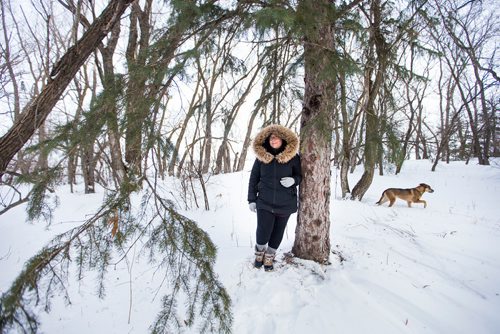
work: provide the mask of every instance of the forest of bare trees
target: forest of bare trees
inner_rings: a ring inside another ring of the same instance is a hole
[[[1,299],[0,328],[18,328],[35,333],[38,321],[27,305],[34,302],[49,303],[39,296],[54,288],[65,291],[58,279],[66,274],[71,252],[79,253],[78,266],[103,273],[111,258],[122,256],[137,238],[145,238],[158,264],[172,273],[173,292],[164,298],[164,305],[151,329],[163,333],[177,327],[172,316],[178,290],[188,291],[191,322],[202,313],[206,332],[229,332],[231,324],[230,300],[213,271],[215,246],[197,224],[178,214],[173,203],[163,198],[158,183],[167,178],[177,178],[182,186],[179,196],[183,205],[210,208],[207,195],[211,175],[247,170],[252,136],[265,125],[278,122],[300,134],[304,181],[300,189],[301,208],[293,253],[300,257],[327,264],[330,247],[328,238],[331,171],[338,168],[343,198],[362,200],[376,173],[399,173],[408,159],[431,159],[433,171],[438,164],[458,160],[488,165],[490,158],[500,156],[498,49],[500,21],[492,1],[419,0],[398,2],[378,0],[329,1],[305,0],[288,1],[262,0],[223,1],[103,0],[1,0],[0,72],[0,214],[26,202],[30,220],[50,222],[53,205],[46,200],[59,184],[69,184],[72,190],[91,193],[102,187],[110,194],[97,213],[77,229],[65,233],[34,256],[11,289]],[[143,205],[157,208],[153,216],[131,211],[130,195],[140,190],[149,194]],[[349,175],[358,167],[364,172],[356,184],[349,184]],[[31,288],[44,281],[45,291]]]

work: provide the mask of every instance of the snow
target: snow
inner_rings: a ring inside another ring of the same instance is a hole
[[[499,161],[493,161],[492,166],[480,166],[475,163],[454,162],[448,165],[441,164],[432,173],[430,161],[406,161],[400,175],[376,176],[362,202],[339,199],[338,171],[332,172],[331,231],[331,265],[323,266],[313,262],[296,259],[293,263],[285,263],[283,254],[290,251],[293,245],[296,215],[292,215],[278,253],[275,272],[267,272],[252,268],[256,216],[248,209],[246,198],[249,171],[211,177],[208,186],[211,211],[197,209],[180,211],[200,224],[218,247],[218,255],[215,269],[232,299],[233,333],[500,333],[500,217],[499,213],[500,171]],[[127,259],[112,266],[108,271],[106,297],[102,300],[96,296],[96,284],[91,273],[82,281],[69,281],[71,304],[67,306],[61,297],[55,298],[50,313],[40,312],[42,333],[145,333],[156,317],[164,291],[160,291],[162,275],[141,256],[138,249],[130,253]],[[79,224],[97,208],[104,194],[70,194],[68,185],[57,188],[60,204],[54,212],[54,223],[48,227],[45,223],[25,224],[25,206],[15,208],[0,217],[0,293],[5,292],[21,269],[24,262],[55,235]],[[384,189],[390,187],[411,188],[423,182],[431,185],[436,192],[422,196],[428,202],[427,209],[416,203],[411,209],[400,199],[392,208],[374,205]],[[361,171],[357,170],[350,178],[351,186],[359,179]],[[197,333],[197,328],[185,328],[184,333]]]

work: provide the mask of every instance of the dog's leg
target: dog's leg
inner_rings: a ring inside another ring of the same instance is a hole
[[[423,203],[424,205],[424,207],[425,209],[427,204],[425,200],[418,200],[414,202],[417,203]]]
[[[389,207],[392,207],[395,202],[397,198],[396,197],[393,193],[389,192],[388,193],[387,191],[386,196],[389,201]]]
[[[411,201],[407,201],[407,204],[409,208],[411,208],[411,204],[412,202]]]

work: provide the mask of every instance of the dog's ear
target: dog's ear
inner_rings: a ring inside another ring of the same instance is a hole
[[[425,188],[430,187],[428,185],[424,183],[420,183],[420,187],[421,186]]]

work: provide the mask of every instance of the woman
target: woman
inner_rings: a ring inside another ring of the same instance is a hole
[[[250,210],[257,213],[257,223],[255,253],[256,257],[254,265],[257,269],[263,266],[266,271],[273,270],[273,263],[276,252],[282,240],[286,225],[290,215],[297,211],[297,187],[302,180],[300,158],[298,152],[299,141],[297,136],[289,129],[280,125],[270,125],[261,130],[257,135],[253,143],[256,159],[252,168],[249,182],[248,199]]]

